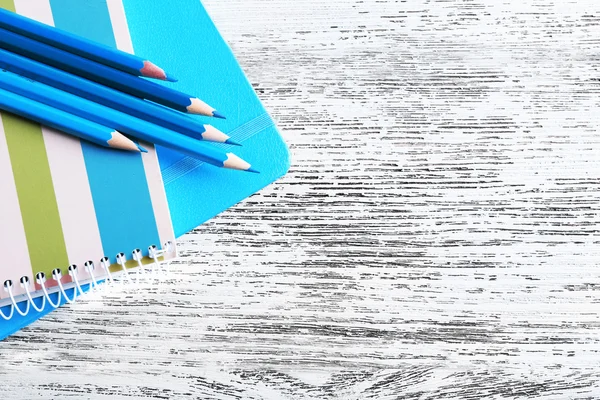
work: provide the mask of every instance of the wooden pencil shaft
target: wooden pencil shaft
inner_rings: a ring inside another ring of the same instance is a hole
[[[186,115],[113,89],[97,83],[11,52],[0,48],[0,67],[43,83],[139,118],[195,138],[199,138],[206,128]]]
[[[98,104],[52,87],[12,73],[7,71],[0,71],[0,88],[51,106],[68,113],[104,126],[109,126],[114,129],[142,140],[167,147],[219,167],[223,167],[228,157],[225,152],[194,139],[151,123],[147,122],[124,113]]]
[[[95,42],[73,34],[33,20],[0,8],[0,28],[2,28],[46,44],[120,70],[129,74],[139,76],[145,74],[142,72],[146,67],[146,60],[139,57]],[[166,79],[166,73],[164,78],[160,78],[158,74],[152,74],[161,79]]]
[[[34,121],[44,125],[105,147],[111,147],[108,142],[113,139],[115,130],[76,116],[42,103],[10,91],[0,88],[0,109]]]
[[[0,28],[0,47],[7,50],[88,79],[140,98],[150,100],[181,112],[188,112],[187,107],[192,104],[192,96],[174,90],[161,85],[126,73],[53,47]]]

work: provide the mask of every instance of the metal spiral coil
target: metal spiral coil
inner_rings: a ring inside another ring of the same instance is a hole
[[[13,280],[6,280],[3,284],[3,290],[8,293],[11,301],[9,314],[5,314],[0,306],[0,317],[5,320],[10,320],[16,314],[26,317],[32,309],[41,313],[46,307],[46,302],[53,308],[57,308],[62,304],[61,299],[64,298],[65,302],[70,304],[74,303],[78,295],[84,294],[84,290],[78,276],[80,269],[75,265],[71,265],[66,269],[72,279],[73,291],[71,298],[67,294],[67,290],[61,280],[63,272],[59,268],[52,270],[52,278],[57,281],[58,288],[56,301],[52,300],[45,284],[47,275],[43,272],[38,272],[35,276],[35,280],[41,287],[41,292],[30,292],[31,282],[29,276],[24,276],[19,279],[19,284],[25,291],[26,299],[17,301],[13,291]],[[111,284],[115,282],[114,276],[110,271],[110,262],[108,257],[103,257],[99,262],[101,269],[104,273],[95,274],[96,266],[92,260],[88,261],[83,265],[89,276],[89,292],[99,287],[98,280],[104,280]],[[124,253],[117,254],[116,259],[122,270],[118,272],[126,276],[127,282],[139,282],[144,274],[143,257],[140,249],[136,249],[131,252],[131,259],[137,262],[137,271],[133,280],[133,274],[126,266],[127,258]],[[159,258],[165,254],[174,253],[176,244],[167,241],[160,250],[154,245],[148,247],[149,257],[153,260],[150,273],[154,276],[155,269],[160,266]],[[41,305],[37,305],[34,299],[41,298]]]

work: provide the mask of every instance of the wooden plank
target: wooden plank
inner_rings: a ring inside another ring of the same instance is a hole
[[[113,290],[103,299],[92,297],[84,304],[65,308],[0,344],[5,398],[126,396],[182,398],[447,399],[507,398],[588,399],[600,397],[598,284],[600,119],[598,78],[600,11],[596,2],[520,1],[376,1],[208,0],[204,1],[293,150],[293,167],[288,176],[183,238],[182,261],[171,265],[164,284],[140,290]]]

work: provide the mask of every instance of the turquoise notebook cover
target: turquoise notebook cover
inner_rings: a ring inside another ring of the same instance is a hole
[[[178,0],[174,2],[139,0],[123,0],[135,52],[148,58],[176,76],[180,81],[165,85],[196,95],[225,115],[226,120],[195,116],[191,117],[212,125],[229,135],[243,147],[217,145],[229,149],[250,163],[262,173],[258,174],[246,173],[215,168],[164,148],[158,148],[159,158],[175,233],[177,238],[269,184],[286,173],[289,167],[289,156],[288,151],[273,122],[265,110],[227,44],[221,36],[199,0]]]
[[[262,174],[255,174],[216,168],[170,150],[157,146],[160,164],[175,233],[179,237],[284,175],[289,167],[289,153],[272,120],[263,107],[227,44],[222,38],[199,0],[179,0],[169,3],[157,0],[122,0],[135,52],[151,60],[176,76],[180,82],[164,84],[182,91],[196,95],[228,117],[224,120],[195,116],[189,116],[212,125],[229,135],[244,146],[216,145],[230,150],[252,164]],[[89,37],[112,30],[108,18],[97,18],[97,24],[81,24],[82,16],[107,12],[106,0],[50,0],[55,21],[61,29],[74,30]],[[31,311],[27,316],[16,315],[7,323],[0,324],[0,340],[32,323],[53,309],[49,307],[42,312]]]

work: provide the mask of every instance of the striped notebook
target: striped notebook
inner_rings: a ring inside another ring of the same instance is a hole
[[[73,297],[79,284],[84,292],[95,277],[107,276],[99,261],[106,256],[114,271],[123,267],[117,264],[117,253],[125,253],[129,265],[138,265],[132,258],[132,250],[139,248],[147,263],[151,244],[162,250],[165,243],[174,242],[174,234],[156,150],[149,143],[140,143],[150,151],[146,155],[102,148],[4,112],[0,117],[0,192],[3,200],[0,206],[0,252],[2,258],[0,272],[0,339],[14,332]],[[86,32],[76,32],[97,41],[129,52],[133,51],[122,0],[109,0],[105,2],[82,2],[78,0],[0,0],[0,6],[45,23],[67,30],[77,30],[78,20],[74,19],[73,7],[85,3],[88,12],[101,24]],[[83,267],[88,260],[95,261],[95,269]],[[77,269],[69,275],[69,265],[78,265]],[[39,273],[44,273],[46,280],[42,287]],[[63,276],[53,274],[58,267]],[[28,281],[27,291],[21,283]],[[32,305],[29,294],[36,300]],[[171,255],[170,249],[163,256]]]
[[[0,6],[99,42],[144,55],[179,78],[176,84],[164,83],[184,92],[195,94],[227,115],[227,120],[205,120],[244,145],[235,149],[235,153],[252,163],[262,173],[248,174],[213,167],[163,147],[142,144],[151,151],[144,156],[104,150],[13,117],[2,115],[0,138],[0,193],[10,193],[0,208],[0,221],[10,220],[10,227],[0,227],[0,249],[11,256],[0,268],[0,285],[8,278],[14,282],[14,296],[26,297],[18,282],[22,275],[31,278],[40,270],[49,278],[46,286],[57,285],[49,275],[55,267],[61,268],[65,275],[68,264],[77,263],[83,280],[90,277],[81,266],[88,260],[96,260],[106,254],[114,264],[116,252],[127,252],[135,248],[145,249],[152,244],[160,245],[182,235],[286,174],[290,164],[288,149],[227,44],[221,36],[199,0],[178,0],[171,2],[160,0],[0,0]],[[42,313],[32,309],[25,317],[16,313],[10,321],[0,320],[0,340],[53,309],[47,305]],[[12,301],[0,286],[0,311],[8,313]],[[72,284],[70,276],[65,276],[64,284]],[[214,144],[225,149],[229,146]]]

